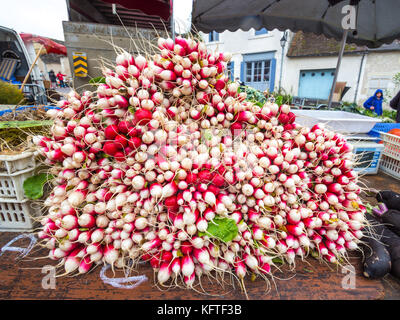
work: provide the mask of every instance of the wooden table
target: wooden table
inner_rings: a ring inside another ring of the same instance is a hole
[[[32,253],[26,258],[15,260],[20,254],[16,252],[5,251],[0,257],[0,299],[104,299],[108,300],[117,299],[163,299],[167,300],[208,299],[246,299],[238,284],[235,289],[227,284],[223,290],[220,285],[203,277],[201,282],[208,295],[191,290],[173,289],[161,290],[154,285],[153,278],[153,271],[147,266],[140,267],[139,274],[147,276],[148,280],[131,289],[116,288],[104,282],[99,276],[101,267],[97,268],[90,273],[82,276],[56,278],[55,289],[43,289],[42,280],[47,274],[42,272],[43,265],[55,265],[55,262],[48,259],[43,259],[28,261],[30,257],[40,256],[40,252]],[[348,272],[342,273],[342,268],[321,263],[311,258],[307,259],[307,262],[297,262],[296,273],[288,271],[275,274],[276,278],[270,291],[266,292],[267,285],[265,281],[259,278],[254,281],[247,279],[245,283],[249,299],[310,299],[314,300],[323,299],[400,299],[400,282],[390,276],[380,280],[373,280],[365,279],[361,273],[361,259],[355,255],[349,260],[356,270],[355,288],[343,288],[342,282],[347,283],[344,277],[349,276]],[[391,189],[400,192],[399,182],[385,175],[367,177],[368,186],[380,189]],[[0,249],[18,234],[14,233],[0,233]],[[29,243],[29,239],[22,239],[12,245],[25,248]],[[113,277],[112,270],[110,269],[105,272],[105,277]],[[115,277],[123,278],[122,272],[116,272]],[[42,257],[47,253],[43,250]]]

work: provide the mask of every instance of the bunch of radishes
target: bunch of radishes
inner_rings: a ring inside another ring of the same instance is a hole
[[[43,219],[39,236],[50,250],[50,258],[61,261],[66,273],[86,273],[95,265],[106,263],[122,268],[132,261],[147,260],[158,274],[157,279],[160,284],[181,280],[190,288],[196,279],[211,272],[231,272],[241,279],[247,274],[270,274],[277,257],[293,266],[296,256],[303,258],[311,252],[330,262],[337,262],[350,250],[357,249],[365,221],[365,210],[359,197],[360,189],[353,166],[351,147],[342,136],[317,125],[312,128],[298,126],[289,106],[269,102],[261,107],[245,100],[246,95],[238,92],[238,84],[229,81],[225,71],[230,54],[208,52],[203,42],[177,37],[175,42],[170,39],[158,39],[159,52],[151,57],[136,56],[123,52],[117,56],[115,70],[104,69],[105,84],[100,84],[95,93],[85,92],[81,95],[73,91],[57,105],[62,109],[47,111],[54,120],[51,138],[36,136],[35,141],[55,177],[55,186],[45,203],[49,212]],[[217,221],[233,222],[229,230]],[[209,230],[218,225],[218,234]]]

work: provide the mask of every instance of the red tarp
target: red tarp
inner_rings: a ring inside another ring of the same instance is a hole
[[[20,33],[21,38],[24,42],[28,42],[32,41],[33,42],[37,42],[43,45],[47,52],[47,53],[51,53],[60,54],[66,56],[67,56],[67,50],[65,46],[54,41],[48,38],[25,33]]]
[[[137,9],[143,12],[148,15],[155,15],[160,16],[164,20],[168,20],[170,16],[170,5],[164,1],[156,0],[144,0],[146,1],[140,0],[102,0],[103,2],[112,3],[118,4],[128,9]]]

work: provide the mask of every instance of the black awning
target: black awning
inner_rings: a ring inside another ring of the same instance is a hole
[[[264,27],[269,30],[273,29],[310,32],[323,35],[340,40],[343,33],[342,23],[346,18],[347,12],[342,13],[343,7],[350,4],[355,4],[356,12],[356,29],[348,34],[347,42],[370,47],[378,47],[385,43],[390,43],[400,38],[400,0],[290,0],[195,0],[193,6],[192,21],[195,28],[206,33],[213,31],[222,32],[226,30],[233,31],[240,29],[247,31],[251,28],[260,29]]]

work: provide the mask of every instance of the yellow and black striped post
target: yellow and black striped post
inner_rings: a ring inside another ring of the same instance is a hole
[[[72,55],[73,59],[74,71],[75,76],[80,77],[87,77],[88,73],[87,55],[83,52],[73,52]]]

